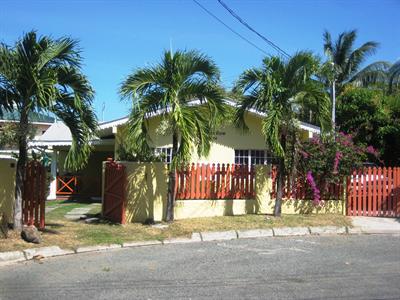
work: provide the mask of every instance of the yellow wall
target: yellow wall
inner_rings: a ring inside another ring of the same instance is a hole
[[[13,208],[15,196],[14,197],[15,189],[15,181],[16,163],[16,159],[7,158],[3,158],[5,159],[0,159],[0,225],[3,224],[12,222],[13,214]]]
[[[160,163],[145,163],[123,162],[121,163],[126,166],[127,175],[126,206],[126,222],[143,222],[150,218],[156,221],[161,221],[165,219],[167,195],[168,172],[166,164]],[[177,200],[175,206],[175,220],[199,217],[208,217],[230,215],[257,214],[272,214],[275,202],[271,197],[272,182],[271,177],[271,170],[270,166],[256,166],[256,185],[255,189],[256,195],[255,199],[213,200]],[[282,214],[319,213],[344,213],[344,201],[327,201],[324,206],[320,208],[316,208],[311,201],[303,201],[299,200],[293,201],[283,201],[282,210]]]
[[[262,120],[260,117],[253,114],[247,114],[245,120],[248,127],[248,131],[244,131],[235,127],[234,125],[228,122],[217,130],[217,134],[214,141],[212,142],[210,152],[208,156],[199,158],[195,148],[192,149],[191,162],[208,163],[234,163],[235,149],[248,149],[261,150],[266,149],[266,143],[261,131],[262,124]],[[170,134],[163,134],[160,131],[161,116],[157,116],[148,120],[150,141],[149,142],[152,147],[172,147],[172,138]],[[115,151],[116,153],[121,142],[126,136],[126,125],[118,126],[115,141]],[[307,131],[302,131],[301,138],[306,139],[309,135]]]
[[[121,163],[125,165],[127,174],[127,186],[126,195],[127,199],[126,206],[126,222],[143,222],[147,219],[152,219],[159,222],[165,218],[165,211],[167,196],[168,171],[166,165],[162,163],[145,163],[123,162]]]

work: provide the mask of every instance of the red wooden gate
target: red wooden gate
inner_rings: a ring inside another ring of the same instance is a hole
[[[57,176],[56,179],[56,195],[59,196],[67,196],[76,195],[78,192],[78,185],[79,187],[78,180],[78,176],[74,175],[64,175],[62,176]]]
[[[102,211],[103,211],[103,217],[111,221],[123,224],[125,224],[125,211],[126,199],[125,195],[126,179],[126,173],[125,166],[110,160],[106,162],[105,170],[104,187],[104,195]]]
[[[46,172],[45,168],[40,162],[36,161],[32,161],[27,164],[24,182],[24,189],[22,203],[22,210],[23,224],[28,225],[34,225],[42,230],[45,226],[45,202]]]
[[[351,216],[375,216],[400,217],[400,167],[390,168],[367,168],[362,170],[354,171],[352,175],[348,178],[347,191],[347,214]]]

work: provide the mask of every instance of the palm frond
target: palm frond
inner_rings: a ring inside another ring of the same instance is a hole
[[[354,83],[354,84],[366,87],[373,84],[380,82],[384,82],[387,78],[387,73],[391,65],[389,62],[383,61],[378,61],[373,63],[372,63],[365,67],[361,70],[356,73],[349,81]]]
[[[133,103],[132,112],[129,119],[130,141],[137,144],[138,148],[148,152],[150,148],[150,140],[147,119],[151,113],[162,113],[165,120],[171,125],[172,129],[179,138],[179,145],[177,152],[173,154],[172,163],[173,168],[188,161],[192,152],[192,148],[196,145],[199,155],[208,153],[215,120],[218,114],[224,114],[223,91],[218,85],[219,71],[215,63],[208,57],[197,51],[177,51],[173,53],[169,51],[165,51],[159,64],[155,66],[135,70],[122,84],[120,90],[121,97],[132,99]],[[194,99],[198,99],[204,104],[199,107],[193,108],[190,103]]]
[[[329,57],[332,61],[334,49],[333,48],[331,35],[326,29],[323,34],[324,47],[323,45],[325,55]]]

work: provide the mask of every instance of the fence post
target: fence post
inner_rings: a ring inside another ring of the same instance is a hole
[[[377,179],[375,175],[374,178],[374,182],[376,181],[377,194],[378,204],[378,214],[379,216],[384,214],[383,203],[384,203],[384,199],[386,199],[386,184],[383,183],[386,183],[387,173],[387,169],[384,167],[381,175],[381,168],[378,169],[378,177]],[[384,184],[385,186],[384,190],[383,188]]]
[[[396,217],[400,217],[400,167],[396,167],[395,170],[396,168],[395,175],[396,173],[396,178],[394,181],[394,191],[395,189],[394,196],[394,213]]]
[[[211,198],[214,199],[215,199],[216,195],[215,190],[215,165],[213,162],[211,170]]]
[[[371,167],[368,167],[368,177],[370,182],[369,183],[367,186],[367,190],[368,204],[368,216],[372,216],[374,215],[374,211],[372,205],[373,200],[372,197],[372,186],[371,181],[372,175],[372,171]]]
[[[225,199],[226,185],[226,175],[225,164],[222,164],[221,173],[221,191],[220,193],[221,199]]]
[[[210,177],[211,175],[210,164],[207,164],[206,171],[206,196],[204,196],[208,199],[212,198],[211,197],[211,192],[210,179],[211,181]]]
[[[231,168],[230,164],[227,164],[226,177],[225,185],[226,189],[225,195],[228,197],[230,197],[231,193],[231,186],[230,188],[231,180]]]
[[[194,199],[195,197],[195,165],[196,164],[192,163],[190,175],[191,180],[190,189],[190,199]]]
[[[216,195],[216,199],[220,199],[221,198],[220,191],[220,183],[221,185],[220,180],[221,178],[220,177],[221,173],[220,175],[220,165],[218,162],[217,166],[216,175],[216,186],[215,191]]]
[[[390,166],[388,169],[387,192],[387,199],[386,204],[387,202],[386,215],[388,216],[392,216],[392,192],[393,176],[392,169]]]

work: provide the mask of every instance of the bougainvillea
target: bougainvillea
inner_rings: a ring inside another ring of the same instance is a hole
[[[343,178],[351,172],[355,168],[361,167],[363,163],[369,160],[377,160],[378,152],[372,146],[358,145],[355,144],[351,135],[341,132],[336,135],[335,140],[328,136],[326,139],[316,136],[309,140],[302,143],[299,153],[301,158],[299,165],[299,171],[307,176],[307,182],[314,195],[314,203],[319,204],[322,196],[330,184],[337,184],[342,182]]]
[[[314,179],[311,171],[308,171],[307,174],[306,178],[312,190],[313,194],[313,201],[315,205],[321,204],[320,203],[321,199],[320,195],[320,191],[317,186]]]

